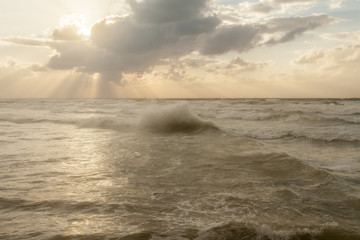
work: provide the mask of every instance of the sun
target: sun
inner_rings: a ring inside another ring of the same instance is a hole
[[[66,15],[60,18],[60,27],[64,27],[71,26],[75,27],[78,29],[77,34],[79,35],[86,36],[90,36],[91,31],[91,27],[87,27],[85,23],[86,23],[85,17],[81,15],[76,14],[72,14],[70,15]]]

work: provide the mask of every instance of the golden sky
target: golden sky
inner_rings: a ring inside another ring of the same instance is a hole
[[[360,0],[354,0],[180,0],[37,0],[0,0],[0,98],[39,98],[54,97],[58,98],[121,97],[194,98],[231,97],[360,97]]]

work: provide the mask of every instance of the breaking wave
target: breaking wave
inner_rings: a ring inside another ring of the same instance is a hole
[[[156,132],[166,133],[179,132],[189,133],[190,132],[197,132],[210,129],[219,130],[219,128],[212,122],[203,120],[196,115],[192,113],[188,105],[183,104],[181,105],[176,105],[153,109],[144,114],[139,123],[134,119],[127,119],[123,117],[113,116],[105,116],[85,118],[59,119],[55,117],[41,118],[15,118],[11,117],[5,118],[0,118],[0,121],[18,124],[31,124],[44,123],[65,124],[74,125],[81,128],[94,128],[118,130],[122,130],[132,126]]]
[[[190,111],[188,105],[175,105],[173,106],[154,110],[149,112],[143,116],[139,124],[141,128],[149,130],[155,132],[165,133],[182,132],[195,132],[212,129],[215,130],[220,130],[214,123],[209,121],[205,121],[201,119]]]

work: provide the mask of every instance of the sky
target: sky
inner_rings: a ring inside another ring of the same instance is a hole
[[[265,98],[347,98],[360,97],[360,0],[165,0],[0,0],[0,98]]]

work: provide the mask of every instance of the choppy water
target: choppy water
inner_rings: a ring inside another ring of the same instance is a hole
[[[354,99],[282,100],[270,99],[188,100],[119,100],[114,99],[92,100],[31,100],[1,99],[0,107],[0,239],[119,239],[123,240],[138,239],[246,239],[269,240],[301,239],[338,240],[360,240],[360,100]]]

